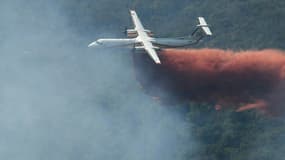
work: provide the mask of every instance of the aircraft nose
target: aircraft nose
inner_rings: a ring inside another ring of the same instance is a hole
[[[89,48],[98,46],[98,45],[97,41],[95,41],[91,43],[88,45]]]

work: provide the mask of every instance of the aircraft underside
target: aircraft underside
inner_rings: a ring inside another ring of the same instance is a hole
[[[189,46],[196,43],[196,41],[189,39],[191,38],[185,39],[180,39],[176,38],[178,39],[168,38],[156,38],[151,42],[156,46],[162,48],[176,48]]]

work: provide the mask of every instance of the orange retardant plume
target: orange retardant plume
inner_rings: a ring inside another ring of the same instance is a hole
[[[285,90],[283,90],[285,75],[285,52],[278,50],[269,49],[256,51],[252,50],[235,52],[230,50],[212,49],[168,49],[160,51],[159,56],[162,62],[160,66],[153,66],[153,68],[146,67],[146,70],[153,70],[152,77],[149,81],[145,80],[142,81],[144,87],[153,89],[156,86],[148,87],[153,83],[158,86],[168,88],[174,96],[187,98],[194,101],[211,102],[215,103],[217,109],[219,110],[226,106],[235,106],[238,112],[244,111],[250,109],[259,109],[266,110],[271,113],[278,113],[284,110],[283,103],[285,104]],[[135,55],[135,63],[139,61]],[[161,92],[161,89],[155,89]]]

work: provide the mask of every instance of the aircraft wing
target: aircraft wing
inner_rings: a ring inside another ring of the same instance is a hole
[[[137,15],[135,11],[134,10],[130,10],[130,13],[136,30],[138,34],[137,38],[136,38],[138,42],[139,42],[143,45],[139,48],[143,48],[154,61],[157,64],[161,64],[160,60],[156,52],[157,47],[154,47],[151,41],[152,38],[148,36],[148,35]]]
[[[130,12],[135,28],[135,30],[139,30],[143,31],[144,29],[144,28],[141,22],[138,17],[136,12],[134,10],[130,10]]]
[[[144,48],[145,50],[154,61],[156,64],[161,64],[160,60],[156,52],[155,48],[152,44],[151,42],[147,41],[145,42],[141,42],[144,44]]]

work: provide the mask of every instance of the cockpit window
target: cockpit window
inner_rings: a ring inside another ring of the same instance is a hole
[[[101,41],[97,40],[96,43],[102,45],[103,43]]]

